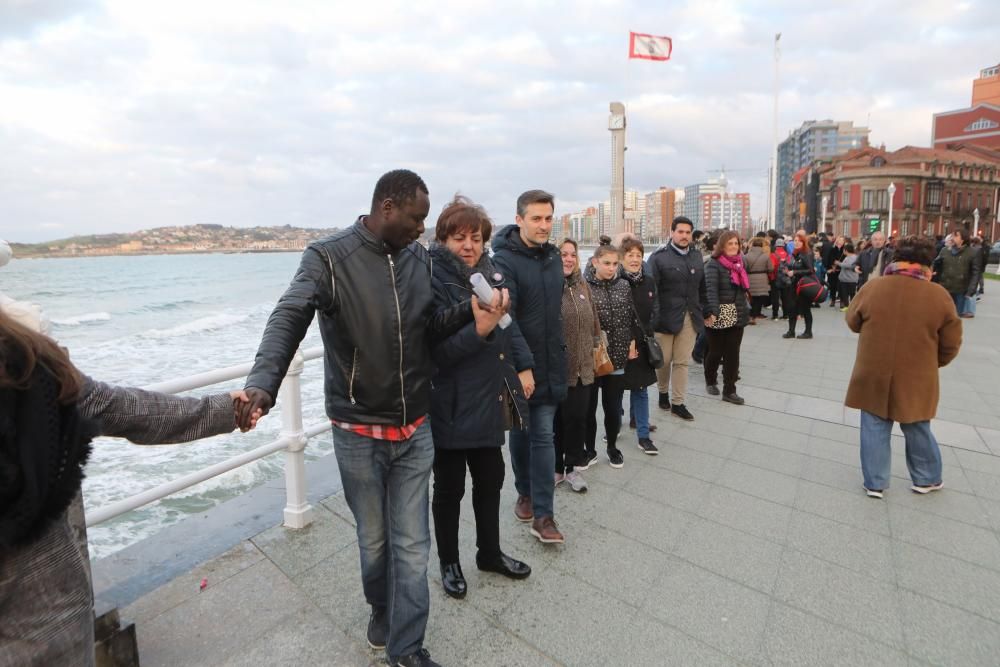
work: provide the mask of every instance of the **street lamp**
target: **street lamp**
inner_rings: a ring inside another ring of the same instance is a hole
[[[829,199],[829,195],[823,195],[821,202],[822,208],[821,215],[822,223],[822,232],[825,233],[826,231],[826,216]]]
[[[893,203],[893,199],[896,188],[893,182],[890,183],[887,189],[889,199],[888,206],[888,225],[887,240],[891,240],[892,236],[892,221]]]
[[[980,213],[978,208],[973,210],[974,224],[974,235],[978,236],[979,224]]]

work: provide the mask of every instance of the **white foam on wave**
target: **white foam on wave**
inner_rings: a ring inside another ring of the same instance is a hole
[[[228,314],[224,313],[201,318],[173,327],[165,329],[152,329],[141,334],[143,337],[157,339],[172,338],[201,332],[217,330],[235,325],[250,319],[248,314]]]
[[[59,326],[77,326],[90,323],[107,321],[111,319],[110,313],[104,312],[96,312],[94,313],[89,313],[63,318],[55,318],[51,319],[52,323]]]

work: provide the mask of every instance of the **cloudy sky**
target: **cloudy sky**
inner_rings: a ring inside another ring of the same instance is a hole
[[[484,204],[497,222],[511,221],[517,193],[536,186],[557,194],[557,213],[571,212],[608,197],[610,140],[607,128],[608,101],[621,99],[629,110],[626,187],[647,191],[661,185],[679,187],[704,180],[725,164],[736,191],[751,192],[754,215],[763,215],[772,134],[773,33],[782,32],[780,136],[807,119],[833,118],[871,124],[873,143],[927,145],[932,112],[967,106],[978,69],[1000,62],[1000,3],[989,0],[943,3],[938,0],[839,2],[616,2],[608,0],[473,2],[238,0],[0,0],[0,238],[31,241],[176,224],[344,226],[367,208],[374,182],[385,170],[408,166],[424,176],[432,195],[432,219],[456,190]],[[672,36],[674,57],[668,64],[626,60],[628,30]]]

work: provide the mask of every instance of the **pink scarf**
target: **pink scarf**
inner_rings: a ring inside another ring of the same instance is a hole
[[[729,271],[731,283],[745,290],[749,290],[749,278],[743,263],[742,257],[738,254],[732,257],[722,254],[716,259],[720,264]]]

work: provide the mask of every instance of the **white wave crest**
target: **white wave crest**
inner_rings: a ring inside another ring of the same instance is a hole
[[[89,323],[107,321],[111,319],[111,315],[106,312],[96,312],[94,313],[89,313],[63,318],[55,318],[51,319],[52,323],[59,326],[77,326]]]
[[[156,339],[170,338],[188,335],[194,333],[223,329],[248,320],[250,315],[224,314],[219,314],[201,318],[167,329],[152,329],[140,335],[144,337]]]

